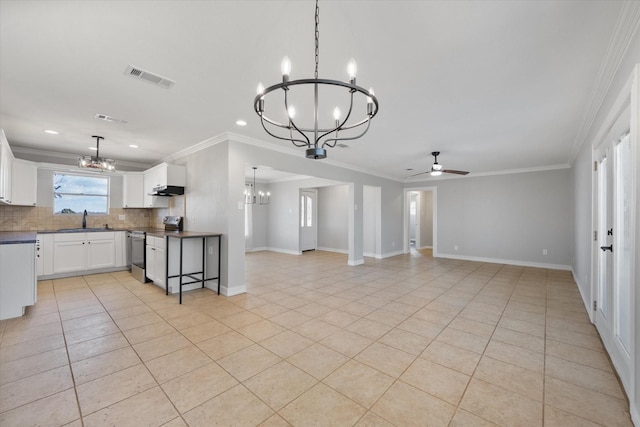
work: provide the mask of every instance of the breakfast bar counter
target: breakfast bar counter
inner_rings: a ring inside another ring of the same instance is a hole
[[[169,285],[170,279],[177,278],[179,287],[179,301],[182,305],[182,286],[199,283],[205,288],[205,282],[213,280],[217,280],[218,284],[217,293],[220,294],[220,275],[221,253],[221,242],[222,234],[214,232],[178,231],[156,230],[146,232],[148,236],[165,239],[166,244],[165,257],[166,264],[165,279],[165,291],[168,296],[169,292]],[[202,239],[202,259],[201,268],[197,271],[184,271],[184,240]],[[217,272],[215,276],[207,277],[206,265],[207,245],[207,239],[216,237],[217,243]],[[170,274],[169,262],[171,245],[169,239],[179,239],[179,270],[177,274]]]

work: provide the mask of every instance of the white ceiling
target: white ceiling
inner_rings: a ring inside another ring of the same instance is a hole
[[[292,78],[310,78],[313,74],[314,1],[0,1],[0,124],[14,150],[33,149],[56,153],[90,154],[89,147],[96,145],[91,135],[102,135],[101,154],[123,162],[157,163],[167,156],[219,134],[230,131],[284,147],[290,146],[264,134],[252,105],[257,83],[274,84],[280,81],[280,60],[287,54],[293,63]],[[430,151],[441,150],[440,163],[446,167],[478,173],[568,164],[587,109],[591,103],[599,71],[624,3],[619,1],[320,1],[320,78],[347,80],[346,63],[351,56],[358,61],[358,85],[374,88],[381,108],[367,135],[344,149],[329,149],[328,158],[397,179],[431,167]],[[168,90],[125,76],[124,71],[130,64],[177,81],[174,87]],[[110,123],[94,119],[96,112],[127,120],[127,124]],[[61,135],[46,135],[43,129],[56,129]],[[241,128],[234,123],[243,118],[249,125]]]

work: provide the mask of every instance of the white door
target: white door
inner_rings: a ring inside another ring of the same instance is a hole
[[[300,251],[316,250],[317,234],[317,219],[316,192],[314,191],[305,191],[300,191]]]
[[[597,154],[597,241],[598,263],[595,323],[597,328],[625,387],[629,390],[631,377],[631,363],[633,359],[633,349],[631,335],[633,316],[633,300],[631,276],[632,216],[632,188],[631,149],[629,133],[625,131],[623,135],[602,147]]]

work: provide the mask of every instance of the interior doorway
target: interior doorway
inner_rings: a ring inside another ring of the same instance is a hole
[[[437,231],[436,187],[424,187],[418,188],[405,189],[404,241],[404,253],[408,253],[414,250],[419,250],[432,249],[436,257]]]
[[[300,252],[315,250],[317,246],[317,192],[313,190],[304,189],[306,190],[300,190],[300,219],[299,223],[300,229],[299,238]]]
[[[632,249],[634,242],[632,231],[632,220],[634,213],[632,175],[632,155],[630,134],[627,128],[620,133],[607,136],[608,141],[596,151],[596,243],[596,289],[594,301],[594,322],[623,384],[628,390],[631,385],[632,364],[634,359],[633,332],[634,309],[632,283]]]

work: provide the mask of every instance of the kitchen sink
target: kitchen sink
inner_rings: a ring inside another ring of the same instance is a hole
[[[105,231],[109,231],[113,230],[110,228],[106,228],[102,227],[100,228],[74,228],[62,229],[58,229],[57,232],[65,233],[84,232],[92,232]]]

